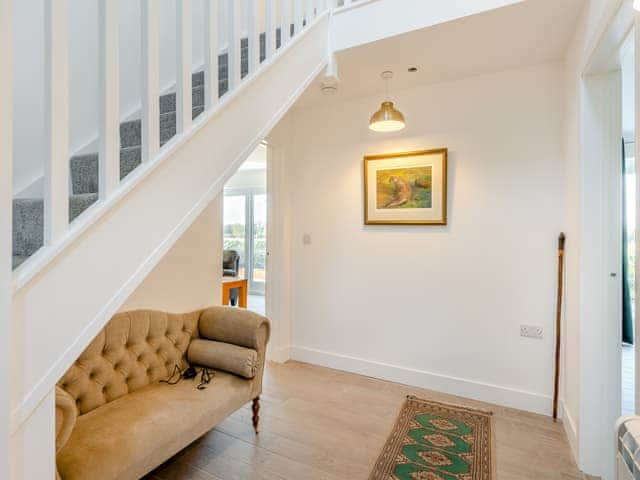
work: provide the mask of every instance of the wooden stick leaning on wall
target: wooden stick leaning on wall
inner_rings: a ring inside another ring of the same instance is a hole
[[[558,241],[558,267],[556,311],[556,331],[555,360],[554,395],[553,398],[553,420],[557,421],[558,411],[559,382],[560,374],[560,360],[561,338],[561,320],[562,314],[563,292],[564,266],[564,262],[565,242],[566,238],[564,233],[561,233]]]

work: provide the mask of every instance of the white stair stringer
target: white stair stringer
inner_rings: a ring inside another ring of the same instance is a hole
[[[223,97],[213,112],[206,111],[195,122],[192,130],[174,138],[157,159],[142,165],[126,179],[117,198],[98,207],[84,229],[55,253],[55,257],[29,278],[17,282],[13,296],[12,341],[12,454],[25,457],[24,462],[18,461],[18,471],[27,463],[25,452],[32,451],[29,421],[42,403],[49,402],[56,382],[121,305],[207,205],[221,192],[225,182],[287,111],[327,62],[329,15],[321,16],[238,88]],[[11,478],[29,478],[26,472],[14,471]]]

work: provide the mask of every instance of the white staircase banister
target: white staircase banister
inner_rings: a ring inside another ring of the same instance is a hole
[[[191,6],[191,0],[176,0],[176,116],[176,133],[182,133],[189,129],[192,123],[192,32],[191,25],[192,21]]]
[[[156,0],[141,0],[141,25],[142,47],[141,57],[142,69],[142,83],[141,87],[142,95],[142,162],[152,161],[156,156],[160,147],[159,124],[159,47],[158,6]]]
[[[265,0],[265,59],[270,59],[277,49],[276,40],[277,21],[276,14],[277,0]]]
[[[207,110],[211,109],[218,101],[219,93],[218,71],[219,67],[218,62],[219,43],[218,36],[219,32],[218,30],[219,0],[205,0],[205,15],[204,25],[205,31],[204,40],[205,94],[205,105]]]
[[[106,198],[117,188],[120,178],[120,141],[119,50],[119,19],[119,3],[111,0],[99,0],[99,35],[100,89],[99,174],[99,194],[102,199]]]
[[[12,173],[13,161],[13,6],[13,0],[0,0],[0,105],[4,106],[0,110],[0,386],[0,456],[0,478],[9,478],[9,445],[11,401],[11,351],[12,271],[12,217],[13,177]]]
[[[64,234],[68,228],[69,218],[69,75],[69,0],[45,0],[45,85],[46,91],[45,102],[46,146],[44,182],[44,243],[48,246],[56,243]]]
[[[232,0],[228,0],[229,27],[228,44],[228,87],[229,91],[233,90],[239,85],[241,78],[241,50],[240,46],[241,36],[241,9],[238,1]]]

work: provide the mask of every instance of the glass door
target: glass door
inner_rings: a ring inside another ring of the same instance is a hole
[[[265,291],[266,269],[266,259],[267,255],[266,242],[267,210],[267,198],[266,194],[257,194],[252,195],[253,205],[253,223],[252,221],[253,228],[251,242],[252,260],[250,281],[249,284],[249,290],[256,294],[264,295]]]
[[[267,196],[263,189],[233,189],[225,191],[224,204],[224,249],[238,252],[240,259],[239,277],[247,278],[249,282],[249,294],[264,295],[265,291],[267,249],[266,247],[267,211]]]
[[[246,207],[247,199],[246,195],[225,195],[224,200],[224,221],[223,240],[224,250],[233,250],[237,252],[239,256],[239,269],[237,273],[238,277],[245,278],[245,274],[247,265],[246,259],[248,258],[246,244],[247,226],[247,211]]]

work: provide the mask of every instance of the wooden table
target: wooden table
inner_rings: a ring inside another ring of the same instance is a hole
[[[248,284],[248,280],[246,279],[235,277],[223,277],[221,281],[222,285],[222,305],[227,306],[229,305],[230,297],[230,290],[234,288],[238,288],[238,306],[242,308],[247,308]]]

